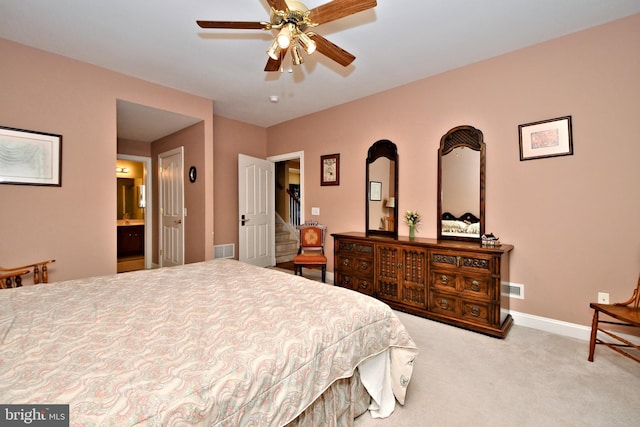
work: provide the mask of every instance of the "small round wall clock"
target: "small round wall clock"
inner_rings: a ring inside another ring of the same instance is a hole
[[[189,179],[191,183],[194,183],[196,181],[197,177],[197,171],[195,166],[191,166],[189,170]]]

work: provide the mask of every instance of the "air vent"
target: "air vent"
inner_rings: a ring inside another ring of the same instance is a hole
[[[508,296],[512,298],[524,299],[524,285],[516,283],[502,283],[502,295]]]
[[[219,258],[234,258],[235,252],[235,246],[232,242],[231,244],[217,245],[214,246],[214,258],[218,259]]]

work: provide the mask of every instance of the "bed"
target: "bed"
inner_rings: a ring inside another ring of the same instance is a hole
[[[393,311],[383,303],[353,291],[316,282],[279,271],[252,266],[232,260],[222,259],[174,267],[0,290],[0,401],[5,404],[70,404],[70,426],[161,426],[190,425],[225,426],[352,425],[354,418],[368,410],[375,417],[387,417],[393,412],[396,401],[403,405],[417,350],[413,341]]]
[[[479,238],[480,232],[480,219],[468,211],[459,217],[457,217],[449,212],[443,212],[441,220],[441,230],[443,234],[453,236],[460,236],[467,237],[473,235]]]

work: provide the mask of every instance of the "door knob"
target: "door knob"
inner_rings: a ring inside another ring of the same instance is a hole
[[[174,223],[177,224],[181,224],[182,222],[182,220],[180,219],[176,220],[174,220]]]

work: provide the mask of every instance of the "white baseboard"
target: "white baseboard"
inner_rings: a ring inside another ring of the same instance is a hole
[[[510,313],[512,316],[516,325],[528,327],[552,333],[582,340],[589,341],[590,337],[591,327],[543,317],[532,315],[511,310]]]

